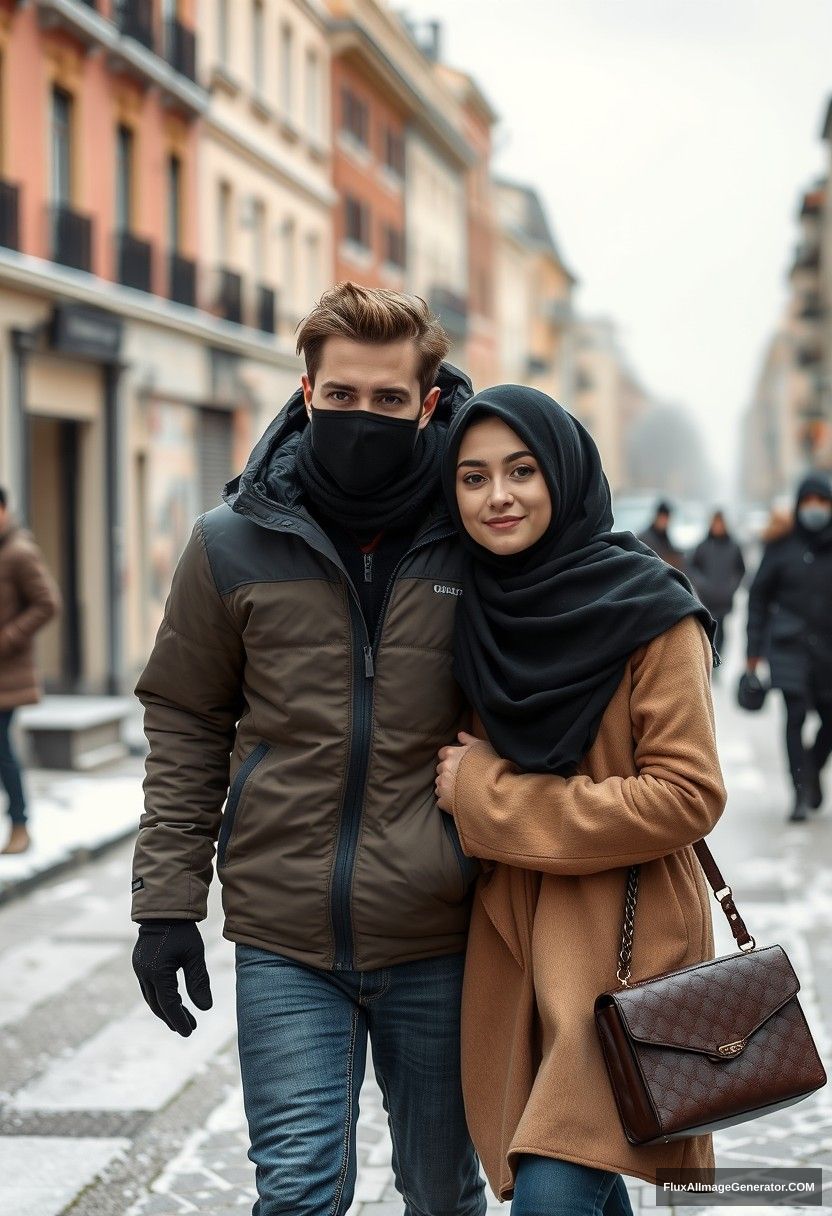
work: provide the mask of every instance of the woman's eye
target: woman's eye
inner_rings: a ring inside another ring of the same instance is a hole
[[[537,471],[532,466],[520,465],[513,470],[513,474],[517,475],[521,479],[527,479]]]
[[[463,479],[463,484],[471,486],[475,486],[480,484],[485,480],[479,473],[472,473],[467,475]]]

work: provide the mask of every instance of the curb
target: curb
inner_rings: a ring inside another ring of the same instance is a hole
[[[68,854],[48,864],[42,869],[33,874],[27,875],[18,880],[0,881],[0,907],[15,899],[29,893],[43,882],[67,872],[101,856],[136,833],[139,828],[132,826],[94,845],[80,845],[72,849]]]

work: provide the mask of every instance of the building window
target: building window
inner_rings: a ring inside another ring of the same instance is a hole
[[[218,56],[220,64],[227,69],[230,59],[230,33],[229,0],[217,0],[217,34]]]
[[[306,56],[305,97],[305,117],[307,134],[313,138],[319,138],[321,134],[321,83],[320,60],[315,50],[308,50]]]
[[[362,145],[369,146],[369,109],[367,104],[359,98],[349,88],[344,87],[342,91],[342,130],[350,135]]]
[[[321,279],[321,242],[318,234],[309,234],[306,238],[306,264],[307,302],[311,305],[317,298],[322,286]]]
[[[350,196],[346,196],[344,201],[345,209],[345,233],[346,239],[367,249],[371,247],[370,230],[371,217],[369,206]]]
[[[291,314],[294,308],[296,292],[295,244],[296,234],[296,227],[293,219],[287,218],[283,223],[281,231],[281,265],[282,279],[280,287],[281,298],[285,303],[286,310]]]
[[[168,157],[167,176],[167,239],[169,253],[179,253],[181,241],[181,162],[177,156],[172,155]]]
[[[401,179],[405,178],[405,146],[403,137],[395,131],[388,127],[385,131],[383,154],[385,167]]]
[[[293,60],[293,29],[284,23],[280,30],[280,53],[279,60],[280,102],[281,112],[284,117],[291,117],[293,113],[293,76],[292,72]]]
[[[231,230],[232,214],[232,192],[230,184],[223,180],[219,185],[218,206],[218,249],[221,265],[228,266],[232,236]]]
[[[133,194],[132,172],[133,168],[133,132],[126,126],[119,124],[116,141],[116,225],[118,233],[128,233],[131,229],[131,202]]]
[[[263,96],[264,74],[264,15],[263,0],[254,0],[252,14],[252,51],[253,73],[253,86],[255,95],[259,97]]]
[[[53,202],[60,205],[69,206],[72,200],[72,113],[73,101],[70,94],[59,88],[54,88],[52,95],[52,176],[51,189]]]
[[[267,229],[266,218],[266,206],[262,200],[256,200],[254,204],[253,233],[252,251],[253,255],[253,273],[256,281],[267,281],[267,259],[266,236]]]
[[[384,254],[384,260],[388,263],[399,268],[405,268],[406,262],[405,233],[391,225],[385,225],[383,242]]]

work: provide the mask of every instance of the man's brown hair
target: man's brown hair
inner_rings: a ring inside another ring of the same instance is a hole
[[[380,288],[368,288],[349,281],[339,284],[325,292],[317,304],[300,325],[297,341],[297,353],[304,355],[308,377],[313,384],[320,365],[324,342],[331,337],[343,337],[357,342],[385,343],[411,339],[415,342],[419,357],[418,376],[423,399],[434,386],[439,366],[448,353],[450,343],[439,321],[422,298]]]

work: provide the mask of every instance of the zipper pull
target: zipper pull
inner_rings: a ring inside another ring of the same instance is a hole
[[[365,667],[365,674],[367,678],[374,678],[374,667],[371,647],[368,645],[364,647]]]
[[[373,564],[373,553],[366,553],[364,556],[364,579],[365,583],[371,583],[373,576],[372,572]]]

